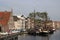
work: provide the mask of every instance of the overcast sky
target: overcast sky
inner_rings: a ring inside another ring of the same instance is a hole
[[[26,16],[31,12],[35,11],[34,10],[34,9],[39,12],[47,12],[49,16],[52,20],[59,20],[60,22],[60,0],[0,0],[0,11],[10,10],[13,9],[14,16],[15,15],[20,15],[24,14]]]

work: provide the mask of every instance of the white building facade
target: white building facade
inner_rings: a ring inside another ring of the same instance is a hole
[[[18,20],[16,21],[14,21],[15,29],[20,30],[24,30],[25,28],[25,17],[17,16]]]

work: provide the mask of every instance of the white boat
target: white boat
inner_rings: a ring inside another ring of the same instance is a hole
[[[8,35],[8,32],[0,32],[0,35]]]

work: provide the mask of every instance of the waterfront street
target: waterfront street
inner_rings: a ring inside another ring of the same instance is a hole
[[[60,40],[60,14],[59,16],[60,12],[59,9],[60,11],[60,0],[0,0],[0,40]]]
[[[38,36],[26,35],[27,34],[23,35],[20,35],[18,36],[18,40],[60,40],[60,30],[57,30],[54,32],[55,33],[47,36]]]

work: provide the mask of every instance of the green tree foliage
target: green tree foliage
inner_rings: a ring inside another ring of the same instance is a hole
[[[48,20],[48,13],[46,12],[36,12],[34,13],[35,12],[31,13],[30,12],[29,17],[33,19],[34,17],[35,19],[37,15],[38,17],[43,19],[44,20]]]
[[[46,12],[34,12],[30,13],[28,17],[30,17],[32,21],[33,20],[34,20],[36,25],[36,23],[39,24],[43,21],[45,23],[46,23],[49,17],[48,18],[48,13]],[[46,27],[46,24],[45,25]]]

